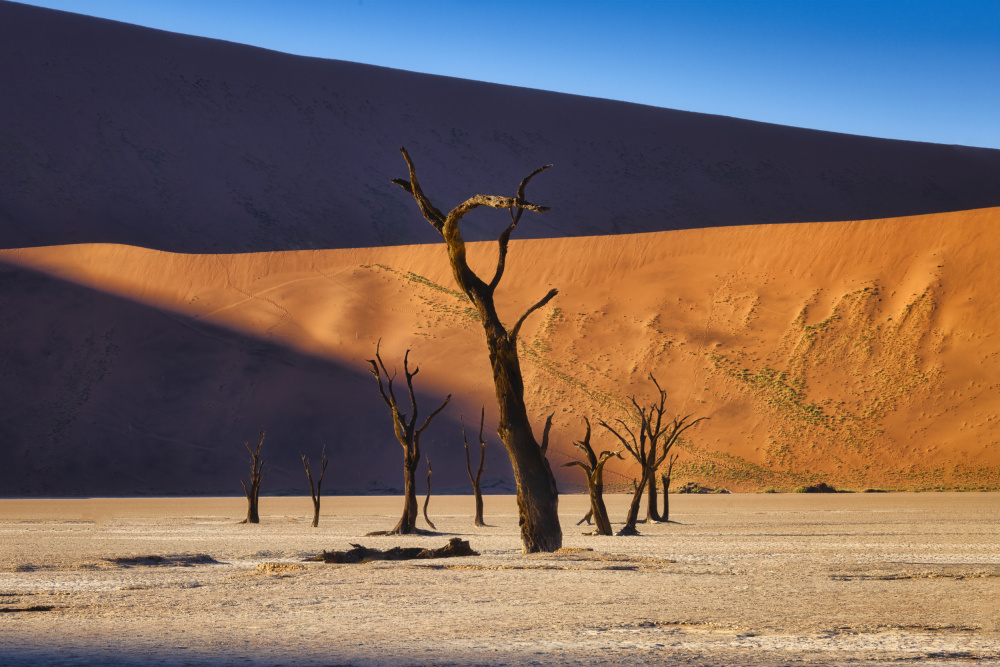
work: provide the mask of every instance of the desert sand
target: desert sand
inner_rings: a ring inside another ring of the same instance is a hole
[[[582,488],[578,471],[557,467],[578,455],[571,442],[583,436],[583,417],[614,419],[629,395],[651,401],[653,371],[669,394],[669,413],[711,417],[686,435],[676,479],[741,490],[786,489],[820,481],[852,489],[1000,488],[1000,394],[998,278],[991,264],[1000,251],[1000,208],[880,220],[734,227],[599,237],[513,241],[497,304],[509,322],[554,286],[561,293],[527,322],[521,336],[529,410],[538,425],[555,412],[552,459],[564,490]],[[378,340],[391,367],[410,348],[423,406],[437,405],[448,392],[456,398],[424,437],[439,491],[468,492],[458,417],[474,422],[485,404],[490,445],[486,477],[494,489],[511,489],[506,455],[495,439],[495,404],[482,334],[467,300],[455,291],[443,245],[225,255],[177,254],[107,243],[0,251],[6,279],[7,381],[18,389],[4,409],[15,463],[0,474],[12,494],[237,493],[246,458],[240,443],[267,428],[272,492],[304,493],[299,449],[315,457],[325,443],[335,458],[333,488],[354,493],[399,488],[401,455],[367,366]],[[473,264],[487,273],[495,260],[495,242],[470,245]],[[630,484],[631,466],[615,461],[606,480],[622,490]],[[594,447],[611,449],[616,443],[598,428]]]
[[[262,498],[260,525],[238,525],[246,506],[242,498],[0,500],[0,663],[7,665],[250,665],[693,664],[703,665],[872,664],[1000,664],[998,494],[891,494],[671,496],[673,524],[641,525],[642,537],[585,537],[572,525],[587,507],[584,495],[563,495],[560,506],[566,536],[564,553],[521,555],[515,503],[511,496],[486,496],[486,528],[473,528],[471,496],[432,497],[429,510],[440,536],[362,537],[366,531],[390,527],[402,507],[399,497],[326,497],[320,527],[312,529],[309,497]],[[470,541],[479,557],[342,565],[301,561],[308,556],[357,543],[384,549],[394,545],[440,547],[454,534]],[[613,522],[625,515],[626,496],[608,497]],[[164,556],[165,564],[120,563],[112,558]]]

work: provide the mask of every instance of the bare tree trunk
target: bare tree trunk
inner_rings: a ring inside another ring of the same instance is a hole
[[[321,456],[321,472],[316,484],[314,484],[309,461],[303,452],[299,452],[309,484],[310,488],[311,497],[314,509],[314,514],[312,523],[312,527],[318,527],[320,511],[321,487],[329,461],[325,453],[325,447],[324,445]]]
[[[663,521],[660,514],[658,506],[657,490],[657,486],[655,482],[655,469],[650,469],[648,474],[650,479],[648,486],[647,499],[647,511],[646,522],[659,522]]]
[[[475,512],[474,525],[478,527],[482,527],[486,526],[483,516],[484,506],[481,489],[481,478],[484,467],[486,444],[482,434],[484,425],[485,413],[485,405],[481,413],[481,422],[479,431],[480,451],[480,459],[477,471],[474,476],[472,472],[469,452],[469,448],[464,425],[464,420],[462,420],[462,426],[463,438],[468,474],[473,488],[475,499]]]
[[[595,526],[594,534],[611,536],[613,532],[604,501],[601,487],[595,483],[590,482],[588,477],[588,485],[591,497],[591,505]]]
[[[666,473],[661,473],[661,478],[663,493],[663,507],[662,518],[664,522],[669,522],[669,495],[668,491],[670,483],[670,476]]]
[[[620,419],[616,420],[620,429],[627,437],[603,420],[599,424],[615,435],[640,466],[641,472],[641,483],[637,484],[626,524],[618,534],[637,534],[635,527],[642,491],[648,485],[647,521],[663,521],[658,512],[656,498],[656,472],[684,431],[709,418],[700,418],[689,422],[691,415],[673,418],[668,424],[664,422],[667,395],[651,372],[649,376],[658,391],[658,401],[646,408],[639,405],[634,396],[630,398],[634,428]],[[658,447],[662,437],[662,446]]]
[[[265,438],[265,433],[262,428],[259,433],[259,439],[256,450],[251,450],[248,442],[243,442],[251,457],[250,487],[241,480],[248,503],[247,517],[240,523],[259,523],[259,495],[263,474],[263,466],[264,462],[261,458],[262,445]]]
[[[558,517],[558,490],[545,454],[546,438],[540,446],[533,435],[524,400],[524,389],[517,351],[517,338],[520,328],[527,317],[550,301],[558,292],[553,290],[525,312],[508,332],[496,312],[494,295],[505,270],[509,238],[525,209],[540,212],[548,211],[548,207],[535,205],[524,200],[524,190],[529,181],[548,166],[536,170],[521,181],[515,198],[477,195],[456,206],[446,215],[436,208],[424,194],[417,179],[415,167],[405,148],[400,148],[409,170],[409,180],[397,179],[392,180],[413,196],[423,215],[441,235],[446,243],[453,274],[457,283],[476,308],[484,328],[499,409],[498,434],[508,452],[516,482],[523,552],[555,551],[562,545],[562,533]],[[466,258],[466,247],[458,225],[465,214],[480,206],[509,210],[511,222],[498,238],[498,260],[492,280],[488,284],[469,268]]]
[[[495,341],[496,352],[491,344],[491,361],[493,365],[497,399],[500,407],[498,434],[506,446],[515,476],[523,551],[527,553],[556,551],[562,544],[562,532],[558,517],[558,492],[553,474],[545,454],[546,438],[541,447],[534,438],[523,399],[523,382],[515,346],[504,342]],[[547,436],[551,423],[551,416],[545,430]]]
[[[603,498],[603,469],[608,460],[613,457],[621,458],[620,452],[603,451],[599,457],[593,449],[590,443],[591,435],[591,426],[588,419],[584,418],[586,425],[586,434],[583,440],[573,443],[583,451],[587,458],[587,462],[577,461],[567,462],[564,466],[578,466],[585,471],[591,503],[591,509],[587,516],[593,517],[595,525],[594,535],[613,535],[611,525]]]
[[[256,524],[260,523],[259,512],[259,497],[251,492],[247,492],[248,507],[247,516],[241,523],[249,523]]]
[[[431,463],[428,456],[426,459],[427,465],[427,488],[426,495],[423,507],[423,515],[426,522],[432,530],[436,530],[436,528],[429,518],[427,510],[431,493],[431,478],[432,472]]]
[[[411,462],[410,457],[404,463],[404,506],[402,515],[398,523],[389,533],[394,534],[411,534],[416,532],[416,522],[419,510],[417,501],[415,480],[416,462]]]
[[[638,535],[636,524],[638,520],[638,513],[640,508],[642,496],[648,481],[645,470],[639,483],[635,484],[635,489],[625,524],[617,534],[621,536]]]
[[[666,472],[661,474],[661,479],[663,491],[663,509],[662,520],[669,523],[669,488],[671,480],[673,466],[679,457],[677,454],[672,454],[668,461],[668,466]]]
[[[448,395],[440,407],[428,416],[420,428],[416,427],[418,409],[412,381],[419,371],[418,367],[411,373],[408,368],[408,349],[404,357],[404,374],[409,395],[411,412],[408,419],[401,411],[394,393],[393,382],[394,374],[388,372],[380,356],[379,350],[380,346],[379,342],[374,360],[369,360],[372,375],[376,378],[380,394],[392,413],[395,435],[404,452],[404,507],[402,516],[394,529],[389,531],[369,533],[369,535],[382,534],[410,534],[418,531],[415,526],[418,513],[418,507],[416,497],[415,474],[420,458],[420,437],[435,416],[441,412],[450,401],[452,395]],[[386,378],[386,387],[383,386],[382,375]]]

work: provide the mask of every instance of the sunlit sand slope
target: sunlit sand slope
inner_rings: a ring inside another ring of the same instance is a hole
[[[735,227],[594,238],[514,241],[498,300],[502,316],[510,323],[552,286],[561,294],[526,323],[520,339],[530,408],[538,424],[555,411],[555,465],[575,454],[570,441],[583,437],[583,417],[615,419],[629,394],[646,403],[652,399],[651,371],[668,391],[670,413],[709,416],[683,443],[678,478],[738,489],[790,488],[816,480],[851,488],[998,487],[1000,386],[997,295],[1000,279],[991,264],[1000,251],[1000,208],[872,221]],[[397,362],[406,348],[420,368],[419,385],[434,398],[453,392],[452,419],[475,420],[480,405],[493,401],[482,331],[468,302],[455,290],[442,245],[233,255],[180,255],[117,245],[80,245],[3,251],[0,262],[132,300],[190,323],[208,324],[345,369],[329,380],[353,382],[346,394],[373,395],[375,383],[363,373],[380,337],[384,356]],[[357,405],[329,403],[315,422],[347,425],[386,418],[382,414],[358,414]],[[54,318],[48,331],[27,327],[31,335],[100,337],[97,324]],[[149,362],[149,371],[195,363],[180,349]],[[486,273],[493,268],[494,245],[471,245],[471,260]],[[441,475],[442,484],[460,485],[465,463]],[[631,468],[619,463],[607,481],[626,484]],[[102,397],[106,410],[133,404],[115,395]],[[67,425],[58,446],[79,446]],[[114,350],[105,352],[108,374],[117,373]],[[597,448],[610,448],[614,441],[597,429]],[[565,484],[579,482],[575,470],[558,470]],[[21,327],[11,317],[3,336],[14,337]],[[460,450],[460,433],[446,433],[446,438]],[[174,407],[167,401],[155,409],[169,415]],[[101,380],[83,402],[96,400]],[[387,470],[395,471],[399,461],[386,459]],[[199,387],[196,372],[184,381]],[[118,339],[118,350],[135,342]]]

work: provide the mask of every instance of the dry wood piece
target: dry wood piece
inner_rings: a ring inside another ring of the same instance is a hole
[[[524,384],[518,356],[517,335],[526,318],[556,296],[557,290],[553,289],[524,312],[509,331],[504,326],[494,304],[495,291],[504,273],[509,240],[525,209],[543,213],[550,208],[533,204],[524,200],[525,185],[535,176],[551,166],[547,165],[537,169],[521,181],[515,198],[477,195],[456,206],[446,215],[434,206],[424,193],[417,179],[415,166],[406,149],[400,148],[408,167],[410,180],[396,179],[392,181],[412,195],[426,220],[439,232],[445,241],[455,280],[474,305],[484,328],[499,409],[498,434],[509,454],[516,481],[522,543],[525,553],[554,551],[562,545],[562,533],[558,517],[558,492],[544,448],[535,440],[524,399]],[[498,261],[492,278],[488,284],[474,272],[467,263],[465,243],[458,225],[465,214],[480,206],[509,210],[511,222],[498,237]]]
[[[420,532],[416,527],[418,508],[416,496],[415,475],[420,456],[420,437],[429,425],[432,419],[446,407],[451,399],[451,394],[447,396],[442,405],[427,417],[422,426],[416,427],[418,410],[412,381],[419,371],[419,366],[411,373],[408,369],[408,349],[404,356],[404,372],[412,411],[408,419],[406,414],[401,412],[393,388],[394,375],[389,374],[380,356],[380,339],[376,348],[376,359],[368,360],[371,365],[371,372],[377,381],[380,394],[392,414],[395,434],[404,452],[404,510],[399,522],[391,531],[369,534],[411,534]],[[382,377],[384,373],[387,385],[384,388]]]
[[[469,542],[457,537],[452,537],[446,546],[436,549],[431,549],[419,547],[394,547],[388,550],[382,550],[369,548],[356,544],[352,544],[352,549],[344,551],[324,551],[320,554],[306,559],[308,561],[321,561],[327,563],[366,563],[374,561],[392,561],[422,559],[433,559],[466,556],[479,556],[478,552],[472,550]]]
[[[251,457],[250,487],[241,479],[248,503],[247,517],[240,523],[259,523],[259,495],[260,487],[263,476],[263,466],[264,462],[261,458],[261,450],[265,437],[265,432],[262,428],[259,433],[259,440],[255,451],[251,449],[248,442],[243,442]]]
[[[140,566],[173,566],[186,567],[201,564],[221,564],[216,559],[207,554],[179,555],[157,555],[152,555],[111,557],[104,560],[108,563],[125,567]]]
[[[484,467],[486,444],[482,434],[483,430],[485,415],[485,405],[481,413],[481,420],[479,432],[480,450],[480,458],[478,468],[475,476],[473,476],[470,459],[468,443],[465,430],[464,421],[461,417],[463,438],[467,467],[468,474],[473,487],[475,499],[475,510],[474,525],[478,527],[486,526],[483,516],[483,511],[484,507],[480,482]]]
[[[0,607],[0,613],[11,613],[34,612],[43,612],[55,610],[57,607],[50,605],[31,605],[33,606],[21,607]]]

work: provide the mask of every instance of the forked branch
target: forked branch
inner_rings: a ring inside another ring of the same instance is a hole
[[[528,316],[535,311],[544,306],[553,298],[558,294],[558,290],[553,288],[537,303],[525,311],[508,334],[508,339],[512,344],[516,342],[517,336],[522,325]]]

